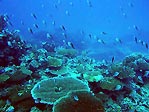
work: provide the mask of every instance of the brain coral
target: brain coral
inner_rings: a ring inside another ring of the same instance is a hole
[[[56,103],[55,103],[53,108],[53,112],[104,112],[104,109],[100,100],[101,99],[96,98],[91,92],[81,91],[74,91],[76,92],[72,92],[56,101]]]
[[[39,82],[35,85],[31,91],[32,96],[35,100],[39,100],[40,103],[51,104],[52,104],[61,97],[65,96],[68,92],[73,91],[79,90],[90,91],[90,90],[87,83],[85,83],[82,81],[78,79],[70,77],[58,77],[54,78],[51,78],[43,80]]]

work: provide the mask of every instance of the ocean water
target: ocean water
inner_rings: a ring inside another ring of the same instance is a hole
[[[62,37],[59,31],[61,25],[63,25],[67,32],[67,40],[73,43],[76,49],[82,50],[86,49],[89,50],[89,55],[97,59],[101,59],[105,58],[109,59],[114,56],[118,60],[131,53],[132,52],[139,52],[148,53],[148,49],[141,45],[140,43],[136,44],[134,40],[134,35],[139,40],[141,40],[146,43],[149,43],[149,33],[148,29],[149,25],[148,22],[149,18],[148,7],[149,2],[147,0],[141,1],[143,0],[113,0],[115,1],[107,0],[37,0],[39,1],[33,0],[27,0],[23,1],[17,0],[2,0],[0,3],[1,8],[0,9],[0,14],[6,14],[8,15],[13,26],[9,26],[10,29],[19,29],[23,39],[37,43],[45,41],[50,42],[50,40],[46,38],[45,34],[46,32],[53,33],[57,33],[54,38],[56,42],[57,41],[61,42],[66,39]],[[28,31],[28,27],[32,29],[34,33],[33,35]],[[106,44],[103,44],[97,41],[99,39],[103,40]],[[117,42],[115,38],[119,38],[122,42],[122,43]],[[38,19],[36,19],[30,15],[35,14]],[[37,29],[32,25],[37,24],[39,28]],[[91,35],[91,37],[88,36]]]
[[[72,112],[149,112],[149,39],[149,6],[149,0],[0,0],[0,112]],[[5,15],[4,18],[7,22],[7,27],[2,30],[1,28],[3,20],[1,15]]]

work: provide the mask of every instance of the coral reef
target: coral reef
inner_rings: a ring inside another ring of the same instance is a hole
[[[104,112],[104,107],[103,107],[101,102],[100,99],[96,98],[92,93],[84,91],[77,91],[75,92],[71,92],[67,95],[63,97],[56,101],[56,103],[55,103],[53,108],[53,112]]]
[[[12,32],[4,32],[6,33],[1,36],[0,37],[0,52],[1,50],[0,55],[0,66],[6,66],[15,64],[16,65],[20,65],[21,61],[21,59],[20,61],[22,55],[25,54],[25,53],[28,48],[24,41],[21,40],[20,36],[15,34]]]
[[[6,29],[7,23],[6,15],[0,15],[0,31],[1,33],[3,29],[4,31],[5,27]]]
[[[62,60],[55,57],[48,56],[47,58],[49,66],[51,69],[56,69],[61,67],[63,62],[62,61]]]
[[[101,73],[100,71],[88,71],[88,72],[83,74],[83,78],[90,82],[98,82],[104,79],[104,78]]]
[[[63,48],[59,48],[57,49],[56,50],[57,54],[62,55],[68,57],[75,57],[77,55],[77,51],[74,49],[69,49]]]
[[[35,100],[39,100],[39,103],[52,104],[57,100],[62,97],[66,95],[67,95],[68,92],[73,91],[84,90],[88,91],[90,90],[87,84],[88,83],[85,83],[80,80],[70,77],[60,77],[62,78],[57,77],[56,78],[52,78],[43,80],[37,83],[31,91],[32,96]]]

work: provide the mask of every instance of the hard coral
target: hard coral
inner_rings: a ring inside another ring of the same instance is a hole
[[[132,68],[128,66],[126,66],[120,63],[114,63],[116,64],[112,64],[109,69],[110,73],[113,73],[111,74],[115,75],[119,78],[121,79],[126,78],[131,78],[135,76],[135,72],[134,72],[133,68]],[[118,75],[116,75],[116,74],[117,74]]]
[[[56,50],[57,54],[62,55],[68,57],[75,57],[77,55],[77,51],[74,49],[69,49],[63,48],[59,48]]]
[[[51,78],[43,80],[37,83],[31,91],[32,97],[36,100],[40,99],[40,103],[51,104],[52,104],[61,97],[65,96],[68,92],[72,91],[81,90],[88,91],[90,90],[87,84],[87,83],[82,82],[81,80],[70,77],[63,77],[59,78],[57,77],[55,78]]]
[[[122,83],[118,80],[112,77],[105,77],[104,80],[101,81],[99,86],[103,89],[110,90],[118,90],[122,88],[123,87],[123,83]],[[119,87],[120,87],[120,88],[119,89]]]
[[[98,82],[102,80],[103,79],[105,78],[103,77],[100,71],[89,71],[87,72],[84,74],[83,73],[83,78],[90,82]]]
[[[128,66],[132,68],[136,71],[142,70],[146,71],[149,70],[149,66],[148,57],[145,56],[141,54],[135,53],[132,54],[126,57],[123,61],[123,65]]]
[[[48,56],[47,58],[49,66],[51,69],[57,69],[61,67],[62,65],[62,60],[55,57]]]
[[[96,98],[92,93],[84,91],[74,91],[76,92],[72,92],[62,98],[55,102],[57,103],[54,104],[53,111],[54,112],[104,112],[104,109],[100,100],[101,99]]]

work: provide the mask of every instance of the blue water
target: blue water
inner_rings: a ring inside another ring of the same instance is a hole
[[[52,41],[46,38],[46,34],[47,32],[54,35],[54,41],[59,42],[61,46],[64,40],[72,42],[77,50],[88,50],[89,54],[88,55],[97,59],[111,59],[114,55],[116,60],[122,60],[123,57],[129,54],[134,52],[149,53],[149,50],[140,44],[141,43],[136,44],[134,40],[134,36],[143,41],[149,44],[149,21],[148,23],[149,18],[148,7],[149,3],[148,0],[89,0],[92,6],[91,8],[87,2],[88,0],[0,0],[0,14],[6,14],[8,15],[13,26],[9,26],[9,30],[19,29],[23,39],[27,41],[35,44],[39,44],[45,41],[50,43]],[[65,38],[61,35],[62,31],[60,29],[61,24],[65,27],[67,34],[67,38]],[[99,43],[96,38],[104,40],[105,44]],[[116,42],[114,38],[119,38],[123,43]],[[32,35],[28,30],[28,28],[32,28],[34,34]],[[36,15],[37,19],[31,16],[31,12]],[[33,24],[37,24],[39,27],[38,29],[33,26]],[[105,32],[107,34],[102,34],[101,32]],[[55,25],[51,23],[55,21]],[[90,39],[89,34],[92,34]],[[134,28],[135,25],[138,28]]]

